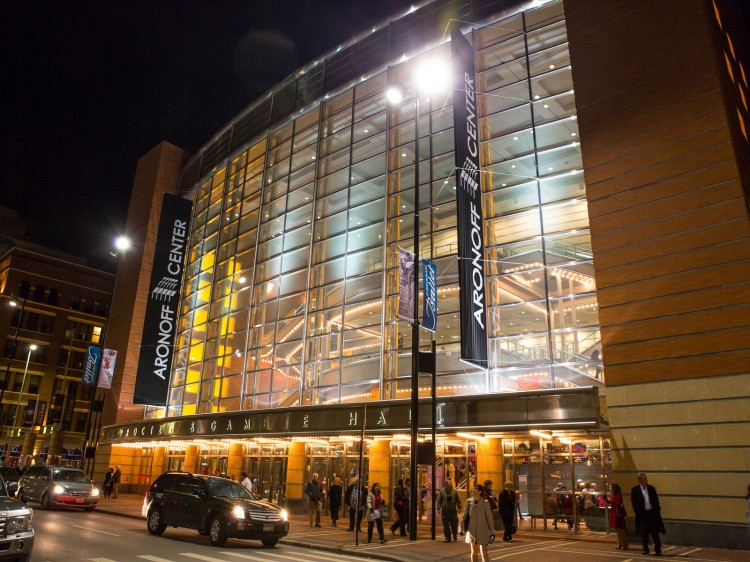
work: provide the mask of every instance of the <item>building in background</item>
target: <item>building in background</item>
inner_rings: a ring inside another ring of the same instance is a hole
[[[542,525],[547,494],[572,494],[579,478],[604,488],[613,481],[629,490],[642,470],[659,489],[671,543],[748,546],[744,522],[750,450],[750,285],[747,38],[736,2],[694,0],[608,3],[581,0],[520,2],[436,1],[398,15],[300,70],[233,119],[194,156],[163,142],[139,162],[127,227],[141,249],[120,262],[110,335],[128,357],[117,366],[96,461],[99,476],[114,462],[124,467],[124,486],[141,491],[164,469],[252,474],[261,495],[298,509],[304,483],[314,471],[326,479],[367,474],[388,492],[398,478],[408,475],[411,377],[411,326],[398,319],[398,248],[412,249],[416,164],[420,171],[420,255],[438,266],[437,376],[437,471],[422,467],[419,485],[427,488],[450,477],[463,492],[476,480],[514,481],[522,493],[522,509]],[[452,95],[420,96],[420,125],[415,124],[415,71],[424,60],[450,59],[450,26],[457,22],[474,47],[483,203],[489,365],[484,370],[461,361]],[[181,195],[194,205],[165,408],[132,404],[143,332],[164,193]],[[419,423],[428,440],[430,381],[426,376],[418,386],[425,403]],[[406,86],[406,101],[392,106],[383,95],[391,84]],[[604,531],[604,514],[591,512],[580,524]],[[421,331],[419,348],[430,350],[431,334]]]
[[[85,428],[88,419],[93,387],[81,385],[84,364],[89,346],[101,344],[112,292],[113,274],[86,266],[82,259],[14,240],[0,260],[0,331],[3,335],[3,360],[0,373],[0,456],[7,463],[18,463],[23,456],[38,462],[53,462],[76,466],[81,463]]]

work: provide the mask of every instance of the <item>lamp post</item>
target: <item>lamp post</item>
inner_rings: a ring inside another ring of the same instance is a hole
[[[410,423],[410,476],[411,482],[409,504],[409,538],[412,542],[417,539],[417,527],[418,495],[421,489],[417,460],[419,424],[419,320],[418,316],[419,290],[420,240],[419,220],[420,200],[420,93],[434,93],[449,81],[446,66],[431,60],[417,71],[415,98],[415,137],[414,160],[415,165],[414,180],[415,184],[413,238],[414,270],[412,336],[411,408]],[[405,88],[400,85],[391,85],[385,93],[390,104],[399,104],[405,98]]]
[[[7,361],[5,376],[0,389],[0,410],[2,410],[2,414],[0,417],[0,439],[2,439],[2,432],[4,427],[7,414],[3,408],[3,400],[6,389],[9,382],[10,373],[10,369],[16,350],[19,331],[26,303],[26,297],[22,297],[22,302],[19,315],[16,323],[13,340],[13,345]],[[9,305],[15,308],[19,305],[15,299],[11,299]]]
[[[36,350],[37,348],[36,344],[31,344],[29,347],[23,375],[22,379],[22,383],[20,388],[18,394],[15,417],[17,418],[21,400],[23,394],[31,356],[32,352]]]
[[[96,400],[96,389],[98,388],[101,364],[97,369],[90,398],[84,433],[84,438],[82,446],[82,450],[81,469],[86,470],[87,452],[90,442],[94,447],[98,440],[96,437],[96,432],[92,432],[92,423],[93,411]],[[117,251],[112,253],[114,257],[119,258],[121,252],[125,252],[133,246],[130,238],[124,235],[120,235],[116,239],[113,244]],[[110,303],[110,308],[105,321],[103,332],[101,335],[102,360],[103,360],[112,308]],[[115,273],[111,302],[114,302],[114,295],[117,278],[117,273]],[[89,466],[90,473],[89,476],[93,476],[93,456]],[[104,398],[102,398],[102,412]]]

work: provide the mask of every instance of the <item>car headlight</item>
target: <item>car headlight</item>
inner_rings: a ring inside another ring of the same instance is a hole
[[[245,512],[243,507],[241,506],[235,506],[233,509],[233,516],[238,519],[244,519],[245,517]]]
[[[30,531],[32,528],[32,515],[26,515],[20,516],[12,517],[8,519],[6,524],[7,534],[13,534],[21,532]]]
[[[99,489],[95,487],[93,487],[91,494],[94,497],[98,497],[100,493]]]
[[[281,509],[280,514],[282,520],[286,522],[287,520],[288,522],[288,513],[286,509]]]
[[[53,493],[58,494],[62,494],[66,492],[65,488],[59,485],[55,485],[53,489]]]

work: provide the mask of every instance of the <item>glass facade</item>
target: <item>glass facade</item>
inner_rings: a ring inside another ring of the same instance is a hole
[[[426,58],[450,59],[448,42],[380,71],[294,115],[202,178],[195,188],[190,250],[167,416],[406,398],[411,392],[411,325],[398,320],[398,246],[412,250],[415,190],[419,188],[420,257],[435,260],[438,268],[437,391],[439,395],[469,395],[576,386],[603,386],[596,292],[573,89],[562,2],[552,3],[476,29],[470,37],[476,50],[488,298],[490,368],[485,372],[459,361],[460,337],[453,124],[450,94],[420,98],[420,120],[416,122],[414,71]],[[397,106],[387,104],[384,92],[388,84],[404,84],[408,97]],[[430,350],[432,334],[421,330],[419,348]],[[419,142],[420,161],[416,164],[414,143]],[[419,168],[420,185],[415,187],[415,165]],[[428,384],[419,389],[428,397]]]

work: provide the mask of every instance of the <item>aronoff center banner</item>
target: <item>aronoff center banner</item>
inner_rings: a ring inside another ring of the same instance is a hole
[[[461,359],[487,369],[487,317],[486,313],[482,201],[475,74],[474,49],[456,26],[452,31],[453,99],[457,194],[458,247],[459,265],[461,344]]]
[[[166,406],[177,325],[177,318],[188,237],[188,228],[193,203],[185,199],[165,193],[164,195],[145,315],[140,355],[134,392],[133,404],[160,406]]]

